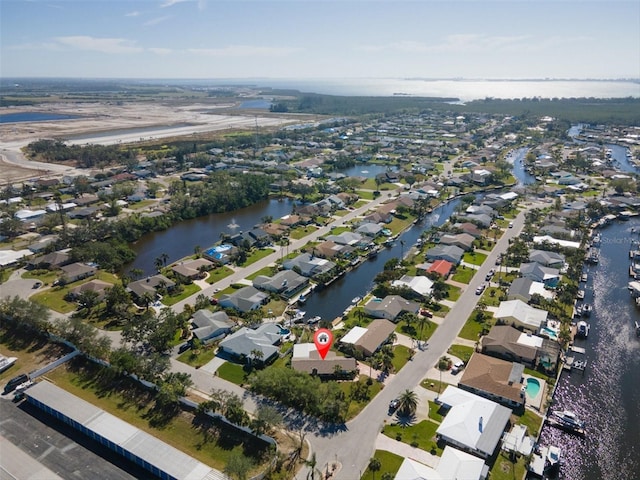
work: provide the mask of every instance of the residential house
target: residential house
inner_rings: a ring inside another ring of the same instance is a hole
[[[452,227],[453,229],[470,235],[476,238],[481,238],[482,234],[481,230],[474,224],[470,222],[462,222],[460,223],[455,223]]]
[[[522,277],[531,279],[531,280],[542,283],[549,288],[555,288],[560,280],[561,276],[560,272],[557,268],[546,267],[536,262],[529,263],[522,263],[520,266],[520,272]]]
[[[504,432],[508,426],[512,410],[497,403],[451,385],[449,385],[439,397],[437,401],[447,408],[448,412],[436,431],[437,438],[443,440],[448,444],[484,459],[491,457],[495,452]]]
[[[491,181],[492,175],[492,171],[485,169],[476,169],[471,172],[470,179],[474,183],[482,185],[487,185]]]
[[[494,325],[488,334],[480,338],[480,347],[483,354],[493,356],[507,360],[526,364],[533,368],[540,364],[544,366],[548,371],[555,371],[560,353],[560,347],[558,342],[528,333],[523,332],[509,325]]]
[[[67,283],[70,283],[86,278],[95,274],[97,270],[97,266],[78,262],[70,264],[61,267],[62,272],[65,279]]]
[[[211,269],[215,264],[205,258],[198,258],[189,260],[183,261],[171,267],[173,272],[182,278],[192,280],[202,278],[207,275],[203,273]]]
[[[230,294],[225,294],[221,295],[218,301],[219,305],[225,308],[231,308],[244,313],[249,311],[258,309],[268,301],[269,295],[260,291],[253,286],[246,286]]]
[[[370,243],[370,239],[364,237],[360,234],[354,232],[346,231],[336,235],[327,235],[326,240],[332,241],[340,245],[347,245],[356,247],[368,245]]]
[[[388,342],[389,336],[395,331],[395,324],[388,320],[384,319],[375,319],[366,328],[355,326],[340,340],[340,344],[352,344],[356,350],[361,352],[367,357],[372,355],[381,348],[384,344]]]
[[[487,215],[491,217],[496,217],[496,211],[491,207],[482,203],[481,205],[471,205],[464,211],[468,214],[482,214]]]
[[[289,270],[293,270],[302,275],[310,278],[327,273],[335,268],[336,264],[328,260],[320,258],[308,253],[303,253],[294,258],[283,261],[283,268]]]
[[[523,376],[525,365],[521,363],[515,363],[479,353],[474,353],[467,364],[457,387],[494,401],[513,409],[523,409],[525,402],[525,394],[523,386],[524,377]]]
[[[275,293],[287,299],[292,297],[297,293],[307,287],[309,283],[309,279],[291,270],[283,270],[270,277],[263,275],[257,276],[253,281],[253,287],[269,292]]]
[[[59,235],[46,235],[38,238],[37,241],[29,245],[28,248],[30,250],[34,253],[39,253],[44,251],[50,246],[59,240]]]
[[[460,218],[473,223],[477,224],[483,228],[487,228],[491,226],[493,220],[491,216],[483,213],[479,213],[477,214],[467,214],[463,216],[459,217]]]
[[[191,320],[193,328],[192,333],[194,337],[204,342],[221,337],[229,333],[235,325],[235,324],[224,311],[211,312],[210,310],[203,309],[195,312]]]
[[[361,222],[361,225],[365,223],[375,223],[373,224],[382,223],[390,223],[393,219],[393,215],[388,212],[376,211],[364,217]]]
[[[350,251],[355,251],[352,247],[345,246],[343,245],[339,245],[332,241],[327,240],[316,245],[313,249],[314,254],[320,257],[328,259],[332,259],[339,256],[343,256]]]
[[[544,283],[535,281],[530,278],[519,277],[514,279],[509,288],[507,294],[507,300],[513,300],[518,299],[528,304],[533,295],[537,294],[547,299],[552,299],[554,295],[551,291],[546,289]]]
[[[440,259],[433,262],[426,268],[425,273],[435,273],[444,279],[447,279],[451,272],[454,266],[453,263],[446,260]]]
[[[106,294],[107,290],[114,286],[112,284],[98,279],[94,279],[82,284],[77,286],[73,288],[69,291],[69,296],[73,299],[77,299],[80,295],[82,293],[86,291],[92,291],[96,293],[99,301],[103,300]]]
[[[279,351],[278,345],[280,344],[282,336],[280,326],[273,323],[265,323],[254,329],[243,327],[225,338],[220,342],[219,347],[220,351],[241,360],[250,361],[259,351],[261,356],[260,361],[267,363],[278,355]]]
[[[357,362],[355,358],[339,356],[333,351],[328,351],[324,359],[321,358],[314,343],[304,343],[302,344],[294,344],[291,362],[291,368],[296,371],[300,371],[319,376],[353,376],[357,370]]]
[[[520,300],[515,300],[502,301],[493,316],[503,324],[510,324],[517,328],[521,328],[533,332],[537,332],[546,321],[548,313],[547,311],[532,307]]]
[[[436,457],[437,465],[434,467],[428,466],[406,456],[401,465],[393,480],[485,480],[488,476],[489,468],[482,459],[457,449],[451,446],[446,445],[440,458]]]
[[[163,275],[157,274],[137,281],[131,282],[127,285],[127,290],[135,295],[139,299],[143,298],[146,294],[151,295],[151,298],[156,298],[158,288],[159,289],[166,288],[168,291],[174,288],[176,284],[171,280]]]
[[[566,262],[564,255],[556,252],[543,250],[532,250],[529,255],[529,262],[535,262],[543,266],[553,268],[562,269]]]
[[[382,299],[375,297],[369,300],[364,306],[364,313],[375,318],[384,318],[393,321],[395,321],[399,314],[405,311],[412,313],[418,313],[420,305],[415,302],[407,300],[398,295],[389,295]]]
[[[365,223],[359,226],[355,231],[356,233],[370,238],[374,238],[381,234],[384,228],[380,224],[376,223],[372,223],[368,222],[370,223]]]
[[[427,251],[425,256],[427,260],[435,261],[436,260],[446,260],[454,265],[458,265],[461,261],[464,254],[464,250],[457,246],[453,245],[437,245],[431,248]]]
[[[421,297],[425,298],[430,296],[434,282],[426,276],[417,276],[403,275],[400,279],[392,281],[391,284],[394,287],[407,287]]]
[[[234,256],[237,252],[237,248],[232,245],[223,243],[219,245],[212,247],[208,249],[203,252],[203,256],[207,259],[212,261],[217,264],[222,265],[230,263]]]
[[[465,233],[460,233],[458,234],[446,234],[441,236],[439,240],[440,244],[447,245],[453,245],[458,247],[466,251],[471,251],[473,248],[473,242],[475,239],[473,236]]]
[[[27,262],[27,266],[30,268],[55,268],[63,266],[68,264],[71,260],[70,254],[65,251],[57,251],[42,256],[36,257],[32,259]]]

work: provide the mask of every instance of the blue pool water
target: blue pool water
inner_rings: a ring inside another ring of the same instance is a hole
[[[280,333],[282,336],[286,336],[286,335],[290,334],[290,330],[285,328],[280,327]]]
[[[541,330],[542,335],[543,334],[545,334],[552,340],[557,340],[557,335],[556,331],[547,327],[543,327]]]
[[[539,392],[541,387],[540,383],[537,379],[533,378],[527,378],[526,381],[526,395],[530,398],[534,398],[537,396]]]

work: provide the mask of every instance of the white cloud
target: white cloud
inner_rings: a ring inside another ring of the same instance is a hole
[[[143,23],[143,26],[153,26],[163,22],[171,18],[171,15],[164,15],[166,16],[157,17],[149,20]]]
[[[140,15],[140,12],[138,11],[133,11],[131,12],[127,13],[126,12],[125,17],[136,17]]]
[[[190,0],[165,0],[165,1],[161,3],[160,8],[165,8],[170,7],[176,4],[185,2]]]
[[[168,48],[167,48],[154,47],[146,49],[150,52],[153,53],[160,55],[165,55],[173,53],[173,50]]]
[[[190,53],[202,55],[224,57],[268,56],[285,56],[302,50],[296,47],[275,47],[246,45],[234,45],[220,48],[191,48],[186,51]]]
[[[473,52],[507,50],[519,50],[526,46],[533,44],[535,39],[528,35],[514,36],[493,36],[481,34],[455,34],[446,36],[442,41],[435,43],[430,43],[415,41],[401,41],[378,45],[363,45],[356,48],[358,50],[368,52],[379,52],[386,51],[406,53],[414,53]]]
[[[142,47],[138,47],[129,40],[120,38],[99,38],[87,36],[67,36],[63,37],[55,37],[54,39],[58,44],[80,50],[93,51],[112,54],[131,53],[138,53],[143,51]]]

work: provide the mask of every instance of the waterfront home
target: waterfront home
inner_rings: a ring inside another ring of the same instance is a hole
[[[434,273],[439,275],[443,279],[447,279],[451,272],[454,266],[454,264],[446,260],[440,259],[442,260],[436,260],[430,264],[424,269],[418,266],[418,270],[423,270],[427,273]]]
[[[494,314],[499,323],[512,325],[516,327],[528,330],[536,333],[547,320],[548,312],[544,310],[535,308],[518,299],[514,300],[502,301]]]
[[[457,234],[446,234],[441,236],[438,243],[445,245],[453,245],[458,247],[466,251],[469,251],[473,249],[473,242],[475,239],[473,236],[466,233],[461,233]]]
[[[212,261],[217,264],[222,265],[230,263],[234,255],[238,252],[237,248],[230,244],[222,243],[224,244],[217,245],[208,249],[203,252],[203,256],[207,259]]]
[[[27,262],[27,268],[44,268],[48,269],[61,267],[70,263],[71,259],[70,254],[66,251],[56,251],[45,255],[33,258]]]
[[[508,361],[485,355],[475,352],[467,363],[457,387],[497,402],[513,409],[520,409],[524,407],[525,401],[525,395],[523,385],[525,364]]]
[[[382,318],[395,321],[399,314],[405,311],[416,314],[420,307],[419,303],[407,300],[398,295],[388,295],[383,299],[375,297],[371,298],[364,306],[364,313],[375,318]]]
[[[335,268],[336,264],[326,259],[319,258],[309,253],[303,253],[292,259],[288,259],[283,262],[283,268],[289,270],[293,270],[302,275],[310,278],[327,273]]]
[[[343,245],[347,245],[356,247],[361,246],[365,246],[369,244],[371,240],[356,232],[346,231],[336,235],[327,235],[326,240],[335,242],[336,244]]]
[[[127,286],[127,291],[132,292],[137,299],[142,299],[146,293],[147,294],[151,295],[151,298],[156,298],[158,288],[159,289],[165,289],[170,290],[174,288],[176,284],[171,280],[163,275],[158,274],[156,275],[150,276],[143,279],[131,282]]]
[[[374,238],[382,233],[383,228],[380,224],[376,223],[372,223],[368,222],[370,223],[365,223],[361,225],[356,229],[356,233],[367,237]]]
[[[437,399],[448,411],[436,431],[437,438],[455,447],[484,459],[491,457],[495,451],[509,422],[512,410],[492,401],[456,387],[449,385]]]
[[[475,214],[467,214],[457,217],[465,221],[471,222],[482,227],[483,228],[487,228],[491,226],[493,220],[491,216],[486,214],[481,213]]]
[[[238,330],[221,341],[219,345],[219,350],[242,361],[248,361],[254,357],[256,351],[260,351],[262,356],[259,360],[264,363],[267,363],[278,355],[281,338],[281,327],[273,323],[265,323],[254,329],[243,327]]]
[[[253,286],[246,286],[230,294],[225,294],[221,295],[218,301],[219,305],[224,308],[230,308],[245,313],[259,308],[268,302],[269,295],[259,290]]]
[[[458,265],[462,259],[464,254],[464,250],[457,246],[453,245],[437,245],[431,248],[426,252],[425,256],[427,260],[435,261],[436,260],[446,260],[454,265]]]
[[[293,353],[291,361],[291,368],[296,371],[301,371],[316,376],[324,377],[326,376],[353,377],[357,370],[357,362],[355,358],[339,356],[333,351],[329,350],[324,359],[321,358],[314,343],[303,343],[293,345]]]
[[[69,264],[61,267],[62,273],[63,271],[63,276],[67,283],[71,283],[88,277],[93,275],[97,272],[97,268],[95,265],[91,265],[79,262]]]
[[[43,220],[46,214],[46,210],[41,209],[35,210],[24,209],[20,209],[14,213],[14,217],[21,221],[25,223],[34,223],[38,224]]]
[[[530,252],[529,257],[529,262],[535,262],[546,267],[550,267],[559,269],[563,268],[566,262],[565,256],[557,252],[542,250],[535,249]]]
[[[405,457],[399,469],[393,480],[453,480],[457,479],[472,480],[483,480],[487,478],[489,472],[489,468],[482,459],[447,445],[444,449],[441,457],[435,457],[437,464],[435,467],[425,465],[409,457]]]
[[[257,276],[253,281],[253,286],[261,290],[277,294],[286,299],[293,297],[297,293],[307,287],[309,283],[309,279],[291,270],[284,270],[277,273],[271,277],[263,275]]]
[[[474,224],[470,222],[459,222],[461,223],[456,223],[451,226],[452,230],[457,231],[461,233],[465,233],[474,237],[475,238],[480,238],[482,235],[482,233],[478,227]]]
[[[555,372],[561,352],[559,342],[519,330],[509,325],[494,325],[489,333],[481,338],[479,344],[482,353],[507,360],[526,364],[533,368],[541,365],[547,372]]]
[[[425,298],[431,295],[432,289],[434,282],[426,276],[416,276],[404,275],[399,279],[391,282],[391,287],[407,287],[421,297]]]
[[[355,326],[340,339],[340,343],[344,345],[353,345],[353,347],[367,357],[372,355],[380,349],[385,344],[389,341],[389,337],[395,331],[395,324],[388,320],[384,319],[375,319],[366,327]]]
[[[70,290],[68,294],[69,297],[74,300],[78,298],[83,292],[88,291],[92,291],[96,293],[98,300],[103,300],[106,294],[106,292],[109,288],[113,287],[113,284],[98,279],[94,279],[81,285],[79,285]]]
[[[561,276],[560,272],[557,268],[546,267],[536,262],[532,262],[528,263],[522,263],[520,266],[520,272],[523,278],[527,278],[533,281],[542,283],[549,288],[555,288],[560,280]]]
[[[193,280],[206,277],[206,273],[205,272],[211,269],[214,265],[214,263],[204,258],[198,258],[183,261],[171,267],[172,270],[175,274],[184,279]]]
[[[507,291],[507,300],[513,300],[517,299],[527,303],[531,300],[532,295],[536,294],[548,299],[553,299],[553,293],[545,288],[545,284],[534,280],[530,278],[520,277],[514,279]]]
[[[224,311],[220,311],[212,312],[206,309],[202,309],[195,312],[192,317],[191,322],[193,328],[192,333],[194,337],[204,342],[218,338],[229,333],[235,324]]]

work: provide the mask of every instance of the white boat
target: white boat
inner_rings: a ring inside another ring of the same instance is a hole
[[[579,290],[577,293],[577,298],[580,299],[584,299],[585,297],[585,291],[583,290]]]
[[[361,297],[359,296],[354,297],[351,301],[351,303],[355,305],[359,303],[361,301]]]
[[[7,357],[0,355],[0,372],[4,371],[10,367],[16,362],[17,358],[18,357]]]
[[[584,338],[587,338],[589,333],[590,327],[588,323],[584,321],[579,321],[577,324],[577,329],[576,336]]]
[[[306,313],[305,311],[297,310],[295,310],[293,315],[291,318],[291,322],[297,322],[302,321]]]
[[[315,316],[310,319],[309,319],[307,323],[312,324],[318,323],[321,319],[321,317],[319,316]]]
[[[567,410],[552,412],[556,419],[565,425],[570,428],[580,429],[584,429],[584,422],[580,420],[574,412]]]
[[[587,282],[588,278],[588,274],[587,273],[583,273],[581,277],[581,282]]]
[[[592,312],[592,306],[589,304],[584,304],[582,307],[582,313],[586,316],[590,316]]]

